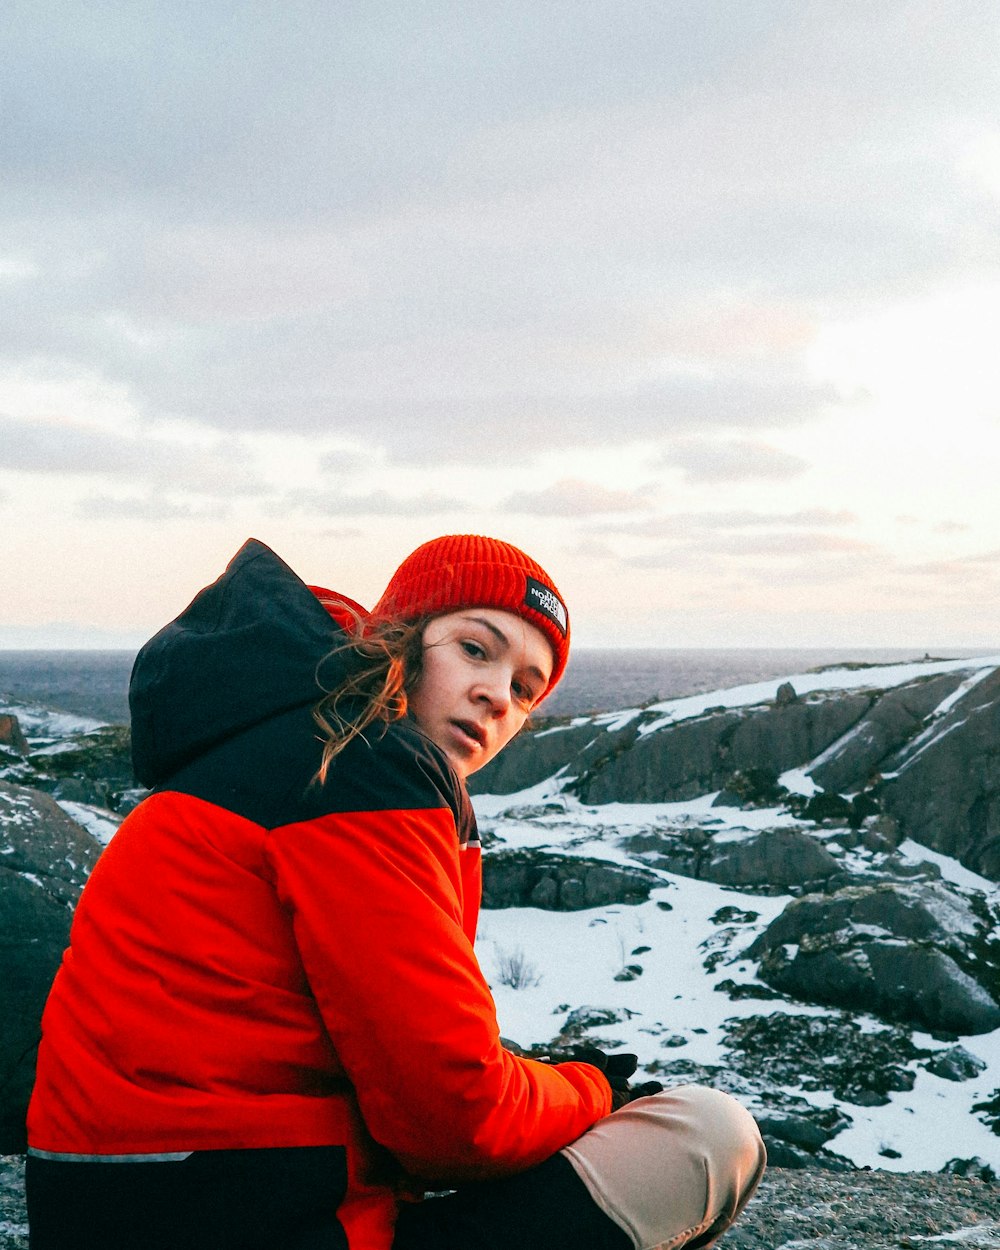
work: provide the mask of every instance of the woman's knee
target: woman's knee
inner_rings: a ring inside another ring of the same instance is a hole
[[[733,1097],[711,1088],[691,1085],[678,1087],[632,1102],[601,1121],[564,1151],[598,1203],[640,1246],[704,1244],[734,1221],[758,1185],[767,1157],[754,1119]]]
[[[651,1102],[662,1099],[665,1110],[662,1121],[665,1126],[676,1128],[682,1123],[694,1149],[702,1151],[708,1166],[719,1171],[733,1172],[741,1178],[738,1184],[741,1189],[747,1184],[755,1186],[766,1162],[766,1153],[757,1124],[753,1117],[736,1099],[721,1091],[705,1086],[690,1085],[676,1088],[652,1097]],[[664,1150],[669,1149],[664,1134]],[[643,1099],[633,1106],[640,1108]]]

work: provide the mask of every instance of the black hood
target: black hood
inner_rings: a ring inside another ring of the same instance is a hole
[[[133,668],[129,690],[133,763],[137,779],[149,788],[160,784],[202,753],[270,717],[298,706],[318,702],[324,692],[316,673],[321,661],[346,636],[300,578],[264,544],[252,539],[246,542],[217,581],[200,592],[182,614],[161,630],[140,650]],[[323,666],[322,679],[327,690],[338,682],[348,661],[339,657]]]

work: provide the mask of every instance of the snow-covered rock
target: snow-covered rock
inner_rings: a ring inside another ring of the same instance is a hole
[[[0,782],[0,949],[3,961],[0,982],[0,1153],[24,1148],[24,1117],[33,1076],[41,1010],[67,941],[74,903],[99,854],[100,845],[44,793]]]
[[[570,914],[527,905],[484,913],[478,949],[494,990],[504,1035],[542,1051],[566,1038],[636,1051],[643,1072],[666,1081],[705,1080],[741,1097],[763,1124],[773,1158],[787,1165],[939,1169],[955,1158],[978,1157],[1000,1169],[1000,945],[995,936],[1000,894],[992,881],[976,873],[971,837],[963,841],[965,867],[928,838],[919,846],[909,808],[882,799],[918,761],[968,750],[974,766],[953,773],[968,780],[974,793],[950,798],[950,815],[979,811],[992,783],[985,757],[1000,741],[991,727],[1000,657],[792,675],[780,701],[777,682],[547,726],[517,745],[522,761],[544,746],[546,777],[537,758],[518,781],[518,754],[511,754],[493,792],[485,769],[475,801],[492,855],[532,854],[643,868],[660,880],[643,903],[615,900]],[[531,973],[514,986],[503,979],[504,957],[514,950]],[[978,707],[976,732],[962,748],[964,725]],[[934,782],[945,790],[951,784],[942,756]]]

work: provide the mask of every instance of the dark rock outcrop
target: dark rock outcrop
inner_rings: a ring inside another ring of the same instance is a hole
[[[568,769],[580,777],[573,789],[586,803],[679,801],[722,789],[735,769],[760,769],[776,775],[807,763],[848,730],[871,707],[870,695],[851,694],[833,698],[795,701],[780,705],[737,711],[723,711],[684,721],[637,736],[629,749],[616,752],[578,772],[575,763]]]
[[[66,816],[48,794],[0,782],[0,948],[3,964],[0,980],[0,1152],[25,1149],[24,1118],[33,1077],[41,1013],[48,990],[67,943],[73,905],[101,850],[92,837]]]
[[[984,1061],[959,1044],[937,1054],[923,1065],[931,1073],[943,1079],[959,1082],[973,1079],[988,1066]]]
[[[626,749],[635,739],[637,726],[634,721],[619,729],[606,728],[607,717],[578,724],[548,724],[541,719],[537,729],[525,731],[508,745],[503,752],[468,780],[471,794],[509,794],[532,786],[567,768],[575,776],[598,760]]]
[[[123,797],[133,791],[136,785],[132,767],[130,732],[126,726],[107,726],[72,738],[48,748],[33,752],[28,760],[36,774],[30,784],[53,793],[58,798],[97,805],[113,811],[121,811]]]
[[[978,915],[968,901],[941,882],[915,881],[845,888],[828,897],[813,895],[792,902],[752,945],[747,954],[760,960],[760,978],[784,993],[808,1001],[873,1012],[891,1020],[934,1031],[967,1034],[985,1033],[1000,1026],[1000,1006],[997,1002],[1000,973],[997,945],[991,938],[992,917]]]
[[[796,1086],[805,1091],[831,1091],[839,1100],[861,1106],[883,1105],[889,1101],[889,1092],[912,1089],[916,1078],[909,1065],[914,1061],[929,1057],[929,1052],[916,1046],[904,1031],[894,1027],[864,1028],[844,1012],[804,1015],[776,1011],[729,1021],[724,1027],[726,1052],[731,1069],[749,1080],[759,1080],[761,1072],[766,1072],[770,1086]]]
[[[0,713],[0,748],[8,750],[19,756],[27,756],[29,749],[28,744],[21,729],[17,716],[10,713]]]
[[[745,839],[713,842],[711,856],[702,868],[702,878],[724,885],[786,890],[791,887],[804,887],[842,875],[842,868],[828,850],[806,833],[792,829],[763,830]]]
[[[569,1012],[559,1032],[551,1043],[550,1049],[557,1051],[581,1043],[587,1043],[589,1031],[596,1028],[605,1029],[609,1026],[626,1020],[629,1014],[627,1010],[619,1008],[584,1005]],[[607,1042],[599,1042],[597,1046],[607,1048]]]
[[[752,888],[767,893],[784,892],[790,888],[805,888],[841,875],[843,871],[835,858],[809,834],[795,829],[775,829],[751,834],[739,839],[716,839],[705,837],[703,831],[676,837],[652,833],[635,835],[623,841],[623,846],[652,866],[724,885]]]
[[[928,846],[960,860],[964,865],[994,880],[1000,879],[1000,668],[981,681],[955,703],[927,737],[919,737],[886,762],[884,770],[888,775],[881,792],[882,809],[894,816],[910,836]]]
[[[798,1096],[773,1094],[759,1107],[754,1107],[754,1114],[766,1146],[770,1166],[799,1168],[816,1167],[834,1171],[851,1171],[854,1166],[841,1156],[827,1149],[827,1143],[852,1122],[838,1107],[816,1108]]]
[[[804,819],[862,827],[875,816],[894,822],[896,843],[909,836],[994,880],[1000,880],[1000,669],[991,671],[948,705],[949,695],[959,695],[970,671],[959,670],[917,678],[899,687],[802,696],[783,685],[773,702],[755,707],[715,710],[658,727],[655,709],[634,713],[623,722],[606,716],[544,727],[524,735],[473,780],[475,792],[512,793],[559,774],[573,793],[586,804],[683,801],[719,791],[719,803],[739,806],[784,805]],[[786,771],[805,767],[821,790],[810,798],[788,794],[777,781]]]
[[[634,904],[646,901],[652,887],[661,884],[653,874],[637,869],[618,867],[601,861],[526,850],[508,851],[488,852],[483,859],[483,907],[488,908],[531,906],[547,910],[573,911],[616,903]]]
[[[564,726],[546,726],[517,738],[502,755],[476,775],[471,788],[474,793],[512,793],[535,784],[563,769],[577,780],[573,788],[586,803],[617,801],[646,802],[683,800],[722,788],[735,770],[763,770],[773,775],[806,764],[842,735],[870,709],[874,695],[849,693],[833,697],[783,700],[755,708],[713,712],[642,734],[642,726],[655,722],[655,713],[639,713],[624,725],[608,728],[607,716]]]
[[[822,789],[833,792],[854,791],[865,785],[884,765],[885,759],[914,737],[923,727],[925,720],[961,682],[963,673],[950,673],[918,681],[883,693],[840,743],[835,743],[821,763],[810,769],[810,776]]]

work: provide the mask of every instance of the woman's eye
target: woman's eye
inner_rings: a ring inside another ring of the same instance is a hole
[[[463,649],[471,658],[478,659],[486,659],[486,654],[485,648],[480,644],[471,640],[463,640],[460,645]]]
[[[521,682],[513,682],[511,688],[513,693],[518,702],[528,707],[530,707],[534,701],[534,692],[531,687]]]

